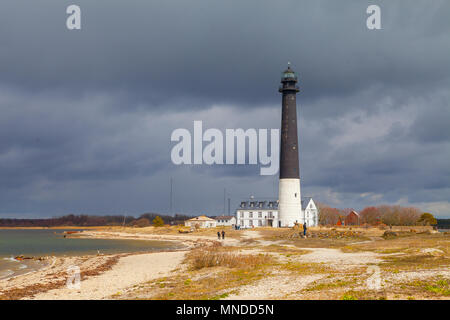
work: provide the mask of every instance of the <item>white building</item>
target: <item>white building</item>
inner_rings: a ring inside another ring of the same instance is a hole
[[[236,223],[236,218],[233,216],[219,216],[215,218],[217,226],[234,226]]]
[[[279,219],[279,201],[253,200],[250,201],[242,201],[239,207],[236,211],[236,224],[242,228],[265,227],[281,227],[281,223]],[[318,226],[318,209],[311,197],[304,197],[301,201],[301,205],[302,207],[299,220],[295,222],[302,224],[306,222],[307,226]]]
[[[200,216],[196,217],[185,221],[185,226],[193,228],[213,228],[217,226],[217,224],[216,220],[203,215]]]

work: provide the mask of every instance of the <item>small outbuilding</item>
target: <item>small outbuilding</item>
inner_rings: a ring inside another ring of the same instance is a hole
[[[234,226],[236,223],[236,218],[233,216],[218,216],[215,218],[217,226]]]
[[[360,225],[361,221],[359,213],[356,212],[356,211],[352,211],[346,216],[345,220],[345,224],[346,226],[353,225]]]
[[[203,215],[200,216],[196,217],[185,221],[185,226],[193,228],[213,228],[217,226],[217,224],[216,220]]]

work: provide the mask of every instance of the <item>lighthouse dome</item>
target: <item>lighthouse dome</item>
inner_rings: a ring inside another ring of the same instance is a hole
[[[282,77],[281,81],[297,81],[298,77],[296,72],[293,71],[290,67],[290,63],[288,63],[288,68],[282,73]]]

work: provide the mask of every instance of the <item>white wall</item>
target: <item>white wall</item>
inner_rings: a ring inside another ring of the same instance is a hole
[[[245,228],[260,227],[268,226],[268,221],[270,214],[272,218],[270,218],[273,222],[273,228],[278,226],[278,210],[258,210],[257,207],[255,211],[245,210],[237,210],[236,214],[237,214],[236,224],[241,226],[241,228]]]
[[[294,227],[295,222],[300,223],[302,219],[301,197],[300,190],[300,179],[279,179],[279,218],[281,222],[281,227]]]
[[[237,210],[236,215],[237,215],[236,224],[241,226],[241,228],[252,228],[251,221],[254,227],[259,227],[259,221],[261,221],[262,226],[267,226],[267,220],[270,212],[272,212],[273,222],[273,227],[278,227],[278,216],[279,212],[276,210],[269,211],[267,210],[259,211]],[[297,223],[302,224],[306,221],[307,226],[309,227],[318,225],[318,211],[314,203],[312,202],[313,205],[311,209],[310,203],[304,212],[303,210]],[[259,212],[263,213],[259,219]],[[252,218],[250,218],[250,211],[252,214]],[[243,214],[243,217],[240,215]]]
[[[236,218],[234,217],[228,220],[225,220],[225,222],[220,222],[224,220],[222,219],[216,220],[217,226],[232,226],[236,224]]]
[[[185,226],[195,228],[196,225],[198,224],[200,228],[213,228],[217,226],[216,221],[185,221]]]

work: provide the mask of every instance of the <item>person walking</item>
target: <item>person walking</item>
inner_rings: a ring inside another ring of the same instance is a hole
[[[222,239],[225,239],[225,232],[226,231],[222,230]]]
[[[221,239],[221,235],[219,230],[217,233],[218,239],[219,241]]]
[[[307,226],[305,221],[304,223],[303,226],[303,234],[305,238],[306,236]]]

